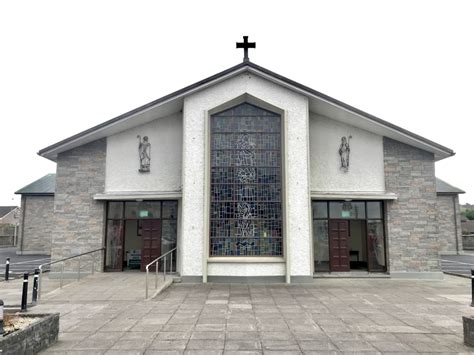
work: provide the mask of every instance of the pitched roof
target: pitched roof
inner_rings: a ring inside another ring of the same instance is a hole
[[[454,186],[453,186],[442,180],[438,178],[436,178],[436,190],[437,194],[463,194],[466,192]]]
[[[127,128],[126,121],[131,118],[141,115],[145,116],[138,124],[142,124],[153,119],[149,111],[162,106],[164,111],[169,113],[170,110],[182,104],[183,97],[195,92],[216,84],[221,81],[246,71],[250,72],[307,96],[312,100],[317,100],[313,107],[320,107],[326,113],[331,108],[336,108],[365,120],[371,125],[388,134],[381,134],[389,137],[434,153],[437,160],[454,155],[454,151],[437,143],[390,123],[331,97],[255,64],[248,60],[237,65],[144,105],[93,127],[56,143],[40,150],[39,155],[54,161],[59,153],[107,136],[107,129],[109,134],[115,134]]]
[[[0,206],[0,218],[2,218],[13,210],[19,207],[17,206]]]
[[[15,194],[30,195],[54,195],[55,191],[55,180],[56,174],[48,174],[33,182],[19,190],[15,192]]]

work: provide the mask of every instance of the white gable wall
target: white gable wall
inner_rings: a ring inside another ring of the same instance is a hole
[[[157,119],[151,122],[108,137],[107,142],[106,175],[105,188],[106,192],[136,191],[145,192],[167,192],[178,191],[181,187],[182,149],[182,114],[178,113],[167,117]],[[142,173],[138,172],[140,165],[137,135],[148,136],[151,147],[151,165],[149,173]]]
[[[308,112],[308,102],[307,98],[252,74],[245,73],[237,76],[185,98],[183,113],[183,136],[184,140],[183,163],[183,192],[181,262],[183,276],[201,276],[205,271],[208,252],[207,242],[206,221],[209,217],[206,210],[206,191],[208,183],[205,173],[207,148],[206,143],[207,136],[205,123],[209,116],[209,111],[238,97],[247,94],[276,107],[284,111],[285,133],[284,144],[287,158],[286,175],[287,184],[286,189],[286,237],[290,243],[291,276],[311,275],[311,241],[309,217],[309,205]],[[234,263],[213,261],[209,266],[209,276],[227,275],[240,276],[281,276],[285,274],[285,269],[281,262],[252,262],[248,260],[239,261],[237,257]]]
[[[310,133],[311,187],[311,191],[326,192],[385,192],[383,145],[383,137],[359,128],[325,117],[310,112],[310,119],[309,123]],[[350,163],[348,172],[344,172],[340,167],[339,147],[341,143],[341,136],[352,136],[350,143]]]

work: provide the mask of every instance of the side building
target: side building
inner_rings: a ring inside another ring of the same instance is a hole
[[[439,234],[440,254],[449,255],[455,255],[463,252],[461,213],[459,199],[459,195],[465,193],[464,191],[438,178],[436,180],[437,202],[438,221],[439,229]]]
[[[21,210],[19,236],[17,244],[17,254],[22,255],[51,255],[51,247],[52,233],[54,222],[54,208],[55,174],[48,174],[17,191],[14,193],[21,195]]]

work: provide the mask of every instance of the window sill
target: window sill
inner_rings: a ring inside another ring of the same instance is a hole
[[[285,263],[285,261],[284,257],[276,256],[278,257],[257,257],[259,256],[251,257],[236,257],[230,256],[228,257],[209,257],[208,259],[208,263]]]

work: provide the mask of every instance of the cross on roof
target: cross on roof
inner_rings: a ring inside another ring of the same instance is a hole
[[[236,44],[236,48],[243,48],[244,50],[244,56],[243,61],[245,62],[249,61],[248,53],[248,49],[251,48],[256,48],[256,43],[254,42],[248,42],[248,36],[243,36],[244,41],[242,42],[237,42]]]

